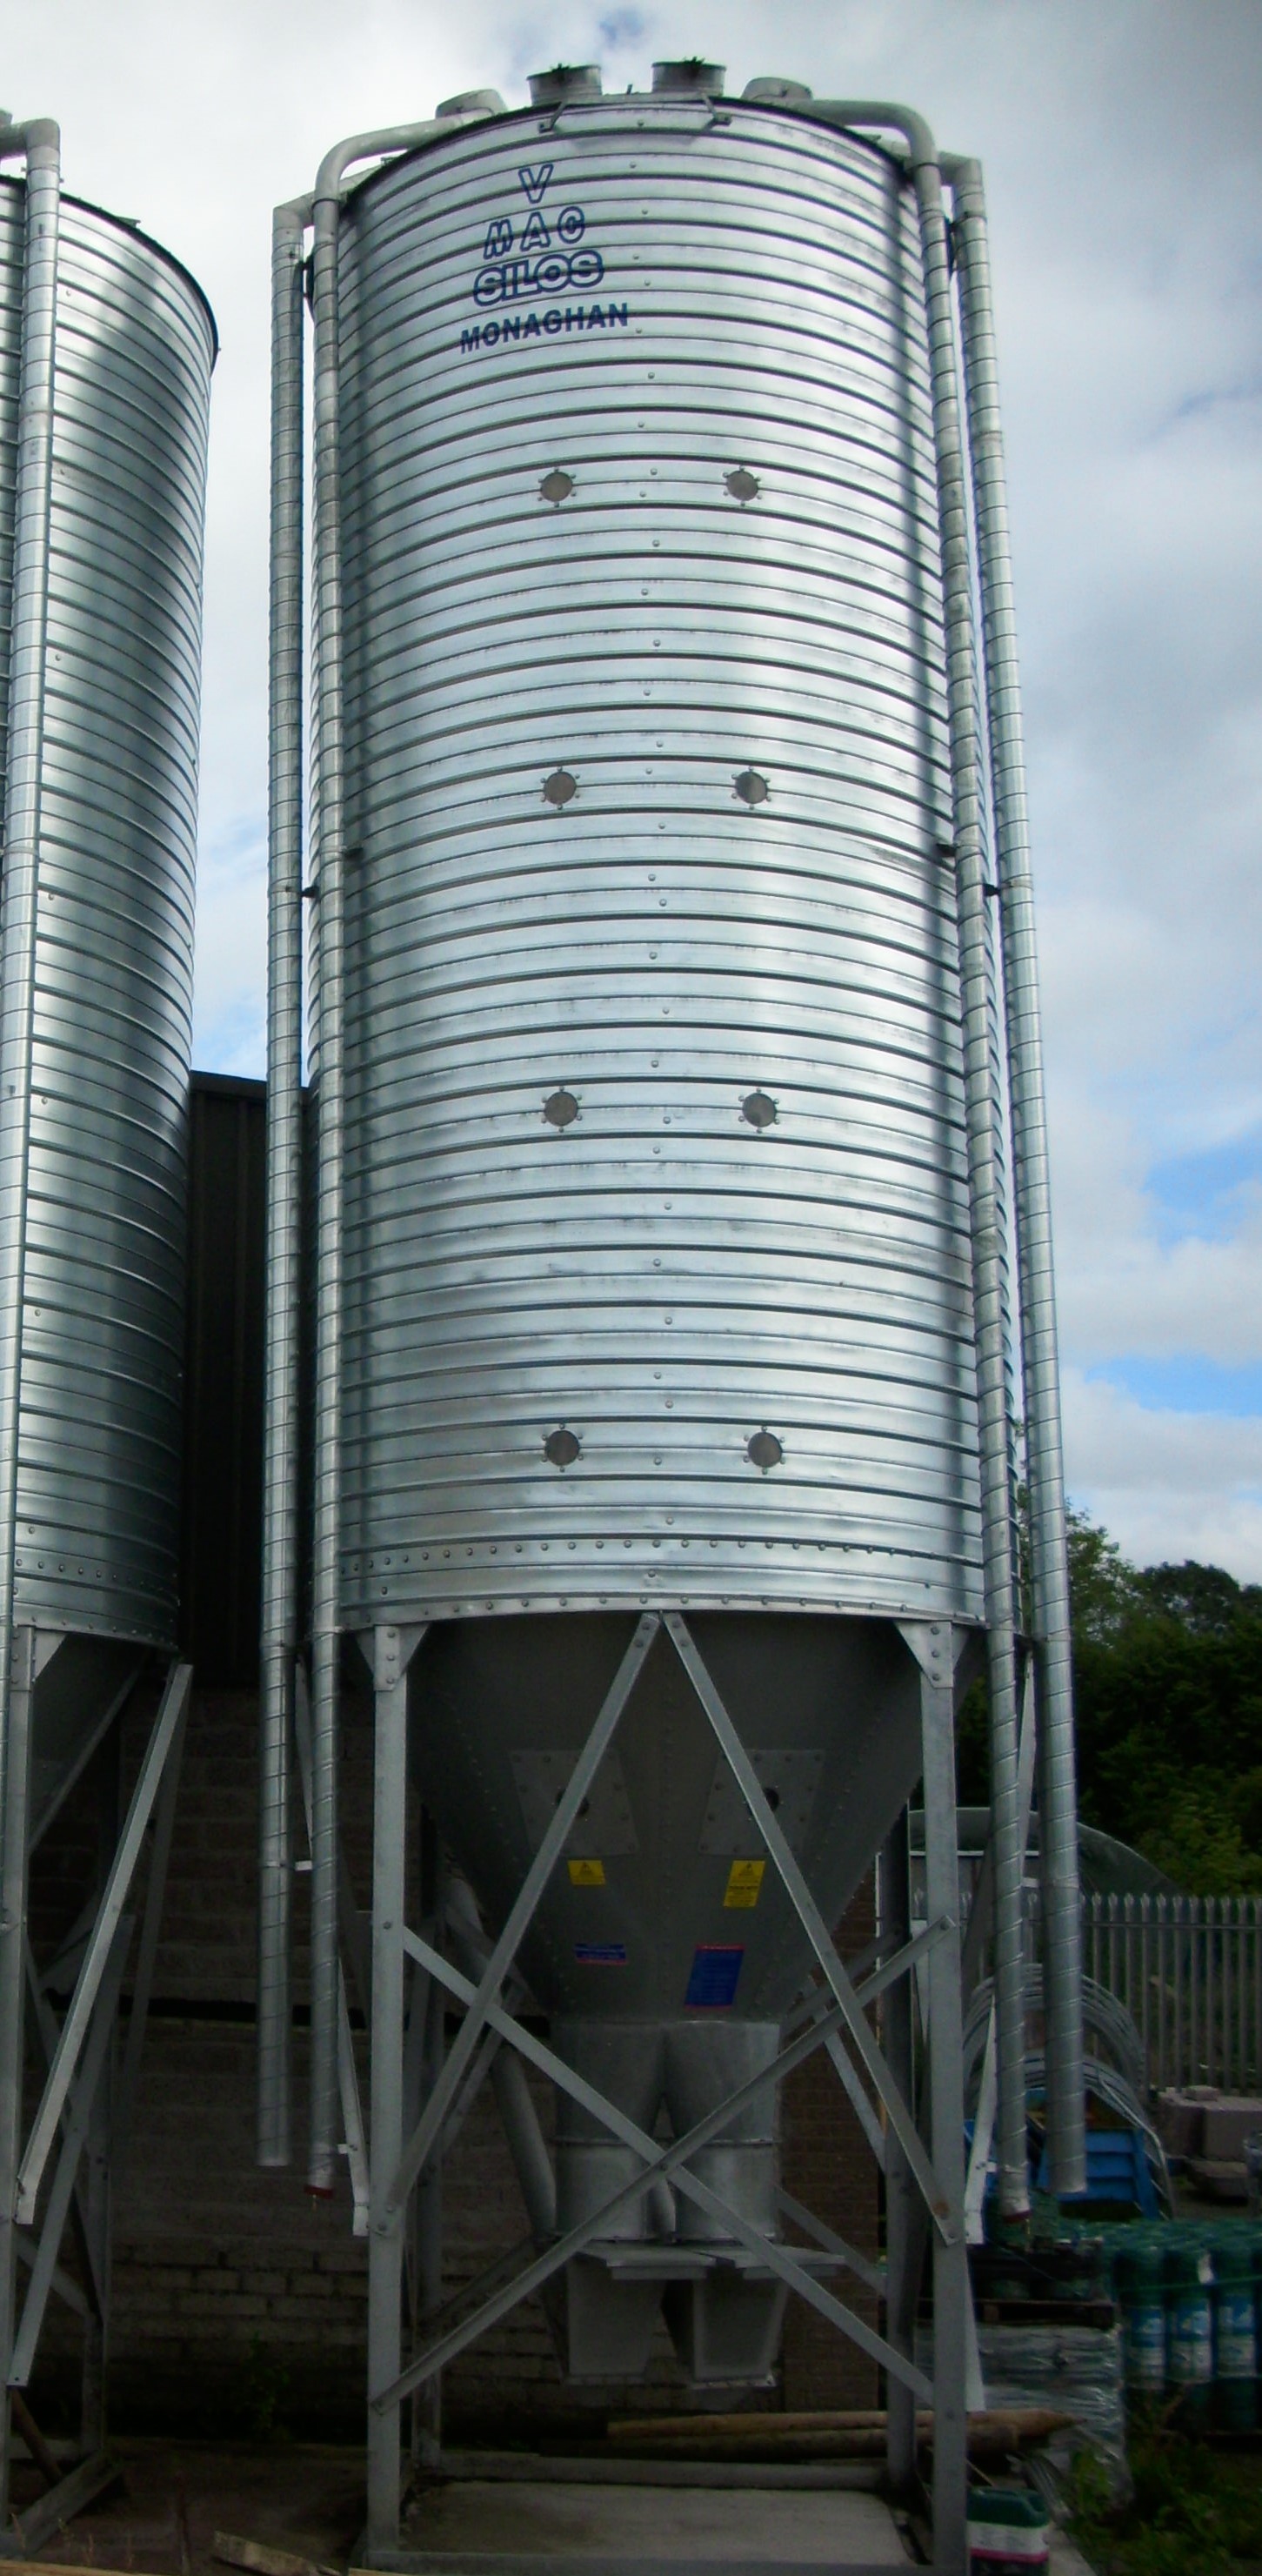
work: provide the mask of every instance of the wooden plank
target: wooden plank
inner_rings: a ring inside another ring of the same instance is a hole
[[[25,2555],[31,2554],[69,2520],[122,2480],[122,2471],[116,2459],[102,2451],[84,2461],[23,2512],[12,2517],[19,2550]]]

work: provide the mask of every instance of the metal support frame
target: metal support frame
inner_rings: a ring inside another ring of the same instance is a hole
[[[932,2150],[958,2226],[950,2237],[940,2230],[933,2241],[934,2405],[933,2517],[937,2576],[966,2576],[967,2421],[966,2394],[970,2289],[963,2219],[964,2185],[962,2017],[955,1770],[953,1664],[950,1629],[945,1653],[937,1626],[902,1623],[900,1630],[921,1668],[921,1720],[926,1852],[926,1915],[951,1919],[951,1937],[937,1946],[928,1964],[927,2093]]]
[[[956,1636],[949,1623],[909,1623],[900,1631],[919,1668],[927,1805],[933,1806],[930,1923],[914,1938],[907,1915],[884,1926],[879,1959],[856,1983],[846,1969],[682,1614],[650,1611],[640,1620],[498,1939],[465,1944],[477,1977],[464,1974],[405,1921],[409,1664],[424,1630],[377,1629],[371,1638],[376,1710],[369,2290],[368,2554],[398,2551],[402,2402],[433,2386],[444,2367],[607,2230],[615,2217],[663,2182],[722,2224],[730,2237],[883,2367],[899,2396],[890,2409],[912,2474],[917,2399],[935,2409],[935,2564],[944,2576],[963,2576],[965,2364],[969,2290],[964,2236],[960,1960],[954,1807],[953,1701]],[[659,1634],[668,1640],[682,1664],[808,1938],[817,1979],[788,2020],[780,2054],[684,2135],[662,2145],[584,2079],[508,2010],[503,1996],[519,1946]],[[820,2249],[811,2253],[764,2234],[691,2169],[696,2155],[743,2108],[823,2045],[836,2052],[879,2140],[883,2119],[908,2203],[922,2207],[934,2245],[935,2353],[933,2380],[917,2365],[895,2230],[895,2296],[888,2333],[871,2327],[818,2276],[843,2267],[889,2301],[892,2279],[781,2192],[778,2206]],[[505,2048],[582,2106],[640,2159],[640,2172],[564,2236],[532,2234],[435,2315],[432,2279],[414,2299],[414,2353],[405,2365],[402,2344],[409,2201],[417,2182],[425,2188],[480,2078]],[[445,2059],[425,2044],[430,2081],[406,2135],[405,1962],[413,1961],[412,2022],[440,1994],[465,2005],[465,2016]],[[928,2146],[910,2107],[910,1977],[924,1967],[929,1979]],[[866,2014],[883,1995],[895,2057],[880,2047]],[[436,2407],[418,2444],[423,2457],[436,2433]]]
[[[377,2402],[400,2373],[405,2242],[404,2210],[392,2185],[403,2147],[408,1666],[424,1631],[382,1627],[373,1636],[375,1715],[370,2143],[367,2510],[369,2535],[397,2538],[401,2465],[399,2408]]]
[[[38,1679],[61,1643],[60,1635],[23,1627],[16,1632],[8,1713],[2,1856],[0,1937],[0,2391],[0,2554],[28,2553],[118,2476],[104,2447],[110,2294],[110,2218],[114,2183],[129,2137],[160,1932],[191,1680],[189,1664],[170,1664],[128,1811],[120,1826],[121,1720],[137,1676],[134,1669],[108,1706],[109,1725],[93,1720],[82,1740],[111,1771],[100,1802],[97,1893],[58,1959],[41,1977],[26,1931],[29,1857],[60,1796],[31,1818],[30,1781]],[[79,2316],[83,2330],[82,2445],[85,2454],[49,2492],[20,2515],[10,2511],[10,2397],[28,2386],[52,2295]],[[46,2068],[41,2097],[23,2144],[22,2102],[28,1991],[31,2029]],[[60,2022],[49,1996],[49,1979],[82,1948],[70,2000]],[[131,2010],[121,2057],[117,2044],[120,1996],[134,1946]],[[81,2282],[64,2269],[58,2257],[67,2224],[73,2229]],[[132,1900],[148,1842],[147,1886],[139,1916]],[[30,2274],[17,2316],[18,2264]],[[67,1772],[82,1775],[83,1744],[71,1758]]]
[[[992,1994],[982,2071],[969,2156],[965,2195],[966,2234],[970,2244],[983,2242],[983,2206],[991,2158],[997,2103],[997,2076],[994,1998]],[[1022,1714],[1018,1775],[1020,1846],[1023,1873],[1030,1829],[1035,1765],[1034,1667],[1027,1655],[1022,1690]],[[965,1945],[962,1996],[970,1994],[978,1971],[991,1899],[990,1861],[992,1848],[988,1842],[974,1895]]]
[[[914,2333],[923,2245],[914,2224],[915,2185],[901,2148],[895,2139],[885,2161],[886,2245],[886,2329],[892,2343],[909,2359],[914,2353]],[[881,1930],[897,1945],[906,1944],[911,1934],[909,1819],[905,1808],[883,1845],[880,1867]],[[916,2465],[916,2420],[914,2399],[903,2383],[891,2377],[887,2397],[887,2462],[892,2492],[905,2498],[911,2491]],[[913,1989],[906,1979],[891,1989],[883,2015],[885,2052],[895,2078],[907,2099],[913,2098]]]
[[[345,1970],[340,1955],[337,1964],[337,2071],[346,2156],[352,2190],[354,2235],[368,2235],[368,2158],[361,2099],[353,2046]],[[300,1661],[295,1666],[293,1700],[295,1744],[309,1854],[313,1852],[313,1765],[310,1702],[305,1668]],[[339,1924],[342,1946],[352,1962],[353,1975],[360,1943],[343,1853],[338,1853]],[[370,1978],[355,1976],[363,2008],[368,2009]]]

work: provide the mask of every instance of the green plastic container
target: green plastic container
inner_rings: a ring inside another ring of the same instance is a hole
[[[1177,2402],[1176,2418],[1182,2430],[1193,2432],[1206,2429],[1211,2416],[1214,2361],[1212,2288],[1214,2263],[1201,2231],[1179,2231],[1181,2241],[1170,2244],[1165,2255],[1167,2385]]]
[[[1256,2420],[1257,2392],[1257,2342],[1253,2246],[1245,2229],[1217,2232],[1211,2245],[1214,2276],[1214,2416],[1221,2430],[1250,2431]]]
[[[1027,2490],[996,2488],[969,2491],[967,2529],[970,2576],[1031,2576],[1031,2571],[1046,2571],[1049,2563],[1048,2510],[1042,2499]]]
[[[1167,2310],[1162,2249],[1146,2238],[1118,2247],[1112,2264],[1122,2316],[1124,2364],[1127,2387],[1132,2395],[1159,2401],[1166,2385]]]

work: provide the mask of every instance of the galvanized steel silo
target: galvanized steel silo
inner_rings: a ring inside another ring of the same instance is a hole
[[[312,1690],[314,1695],[313,2183],[334,2170],[337,1710],[342,1635],[358,1635],[374,1670],[378,1732],[370,2223],[370,2537],[387,2542],[400,2401],[478,2328],[437,2331],[400,2371],[396,2307],[404,2211],[429,2165],[510,1961],[548,2015],[561,2105],[554,2179],[526,2102],[504,2109],[568,2368],[580,2378],[642,2367],[661,2299],[685,2367],[697,2379],[759,2377],[788,2285],[842,2322],[819,2270],[840,2257],[785,2248],[769,2081],[789,2060],[813,1957],[941,2234],[943,2355],[959,2325],[959,2233],[826,1928],[904,1809],[918,1778],[931,1816],[934,2156],[947,2173],[959,2153],[950,2034],[959,2024],[949,1731],[953,1672],[971,1633],[990,1650],[1007,2190],[1023,2193],[1013,1501],[997,965],[942,173],[931,137],[899,108],[814,102],[791,84],[757,82],[741,101],[701,64],[662,66],[652,96],[602,99],[595,76],[557,73],[532,84],[534,107],[510,117],[485,95],[450,103],[428,126],[354,138],[323,164],[313,199],[279,210],[274,248],[272,1220],[261,2152],[286,2155],[286,1726],[296,1639],[301,265],[315,231],[315,1062],[319,1120]],[[447,1934],[464,1972],[403,1926],[402,1832],[408,1746],[422,1800],[484,1909],[484,1933],[457,1890]],[[412,2060],[420,2114],[404,2123],[404,1956],[472,2005],[447,2059]],[[1039,1131],[1031,963],[1004,926],[1023,1142]],[[1058,1540],[1053,1339],[1038,1351],[1047,1411],[1031,1432],[1047,1575]],[[1028,1154],[1017,1172],[1026,1385],[1033,1351]],[[662,2103],[676,2138],[671,2192],[644,2188]],[[993,510],[982,542],[989,614],[1003,556]],[[1019,762],[1019,734],[995,722],[993,761]],[[993,387],[970,373],[982,445]],[[1004,864],[1014,867],[1010,798],[997,816]],[[949,2411],[954,2363],[941,2362],[935,2403]],[[880,2348],[909,2389],[906,2348]]]
[[[185,1124],[190,1046],[204,487],[213,323],[201,294],[181,266],[131,225],[67,197],[61,203],[57,268],[53,443],[48,545],[47,667],[40,804],[14,1591],[16,1617],[38,1625],[171,1647],[175,1634],[183,1336]],[[6,177],[0,192],[0,583],[6,641],[10,624],[26,189]]]
[[[190,1039],[203,515],[213,319],[192,278],[133,223],[62,194],[58,127],[0,119],[0,161],[22,160],[24,177],[0,179],[0,773],[4,834],[0,889],[0,1799],[4,1821],[0,1907],[11,1936],[0,1948],[0,2515],[9,2524],[10,2405],[30,2383],[78,2163],[91,2128],[95,2183],[79,2196],[85,2459],[49,2510],[73,2512],[115,2474],[102,2449],[109,2319],[111,2088],[103,2079],[124,1972],[131,1969],[132,2007],[119,2099],[133,2091],[152,1981],[190,1672],[175,1660],[181,1464],[186,1129]],[[47,2004],[44,1947],[26,1912],[29,1859],[74,1784],[90,1777],[98,1797],[98,1844],[85,1872],[82,1947],[60,2025]],[[121,1796],[121,1717],[139,1693],[151,1730],[126,1807]],[[34,1982],[48,2070],[32,2110],[24,2079],[27,1975]],[[144,1851],[150,1852],[138,1948],[130,1899]],[[23,2546],[36,2527],[14,2515]],[[28,2268],[19,2306],[19,2248]]]
[[[656,1598],[982,1615],[961,1035],[931,416],[915,219],[887,155],[860,140],[746,110],[721,129],[689,102],[568,117],[529,163],[516,124],[474,130],[365,184],[347,204],[341,275],[348,838],[346,1307],[342,1606],[346,1624]]]

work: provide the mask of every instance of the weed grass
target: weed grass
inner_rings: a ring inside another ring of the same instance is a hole
[[[1131,2428],[1129,2456],[1135,2492],[1121,2510],[1110,2509],[1106,2476],[1087,2452],[1074,2463],[1071,2530],[1100,2576],[1223,2576],[1262,2575],[1262,2454],[1225,2452],[1177,2433],[1159,2416]]]

